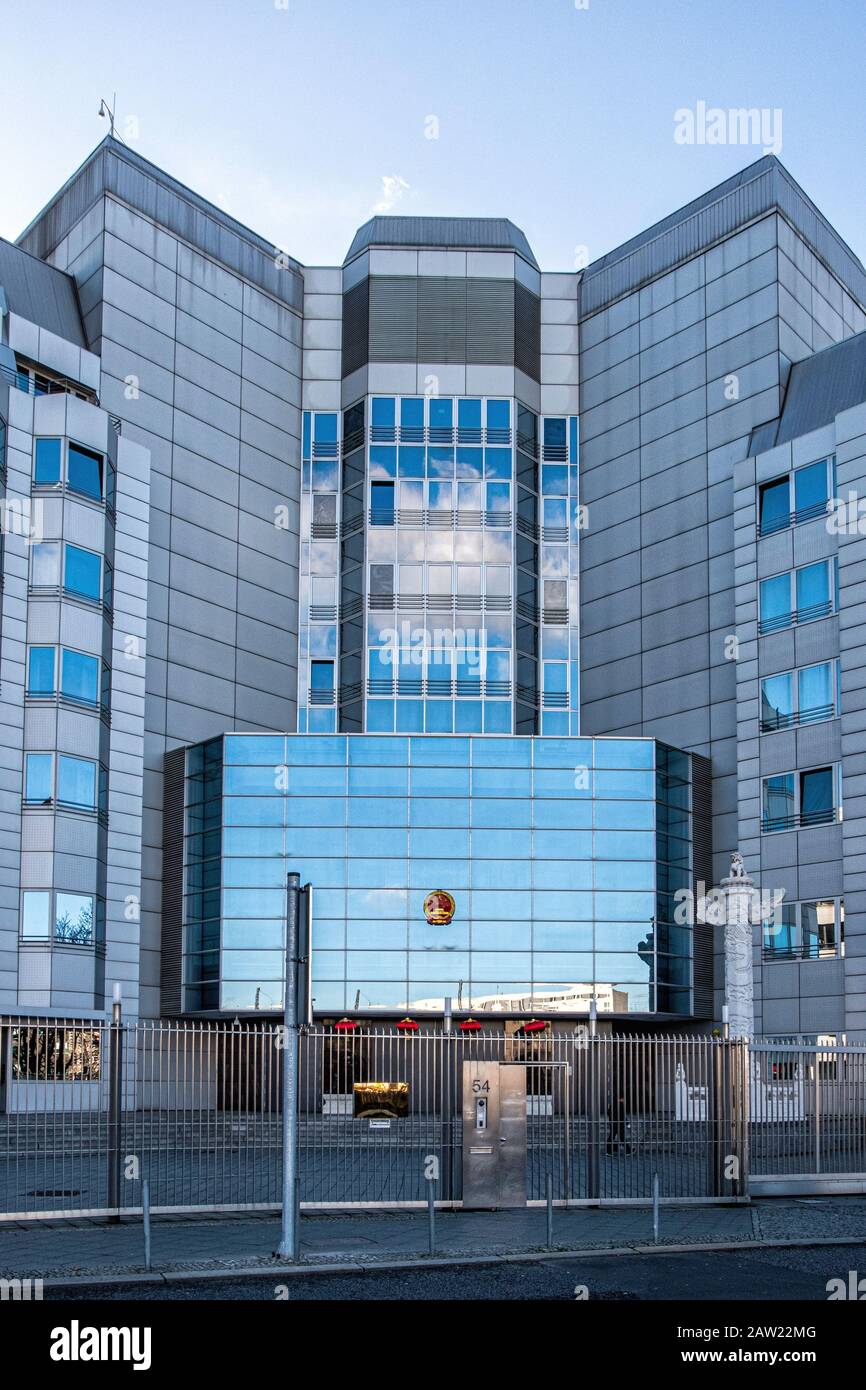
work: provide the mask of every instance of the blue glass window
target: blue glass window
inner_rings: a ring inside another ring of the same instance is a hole
[[[488,512],[502,513],[510,511],[511,500],[510,491],[510,484],[505,482],[489,482],[486,486],[486,505]]]
[[[368,731],[381,733],[394,732],[395,714],[394,700],[380,700],[369,700],[366,713],[366,726]]]
[[[832,766],[800,772],[800,821],[803,826],[826,824],[835,819],[835,798],[834,793],[835,771]]]
[[[400,733],[423,732],[423,704],[421,700],[416,700],[398,700],[396,708],[396,731]]]
[[[36,542],[30,546],[31,560],[30,583],[35,587],[52,587],[59,584],[59,542]]]
[[[831,611],[830,579],[829,562],[823,561],[796,570],[796,600],[798,621],[807,621],[811,618],[823,616]]]
[[[103,472],[103,456],[74,443],[68,445],[67,462],[67,480],[69,488],[97,500],[102,500]]]
[[[389,441],[395,438],[395,399],[391,397],[375,397],[372,401],[372,439]]]
[[[333,413],[316,413],[314,423],[314,443],[313,452],[314,456],[333,457],[337,455],[337,415]]]
[[[759,532],[763,536],[788,527],[790,523],[790,489],[789,480],[787,476],[761,485],[759,497]]]
[[[401,477],[410,478],[423,478],[425,474],[425,450],[423,446],[407,445],[401,445],[399,449],[399,472]]]
[[[552,459],[565,461],[567,456],[566,429],[566,418],[548,417],[543,420],[543,441],[544,457]]]
[[[568,469],[566,465],[544,463],[542,467],[542,492],[546,495],[568,496]]]
[[[310,687],[312,692],[323,694],[332,694],[334,689],[334,663],[330,661],[320,661],[312,660],[311,665]]]
[[[654,777],[651,771],[625,769],[621,770],[597,769],[594,780],[595,795],[599,797],[629,798],[654,797],[655,793]]]
[[[453,402],[451,398],[430,397],[429,406],[429,421],[430,437],[432,441],[446,432],[450,435],[453,425]]]
[[[786,728],[792,724],[794,718],[792,677],[789,672],[764,679],[761,684],[761,728],[768,731]]]
[[[543,662],[544,674],[544,693],[563,693],[567,691],[567,663],[561,663]]]
[[[46,890],[25,890],[22,895],[21,935],[23,939],[46,940],[50,937],[50,892]]]
[[[763,830],[768,831],[791,829],[795,823],[795,806],[794,773],[787,773],[765,779],[763,785]]]
[[[425,728],[426,732],[445,733],[451,733],[453,729],[453,706],[450,701],[442,700],[430,700],[425,703]]]
[[[91,896],[72,893],[58,892],[56,896],[54,932],[55,940],[67,944],[88,946],[93,944],[94,934],[94,901]]]
[[[829,469],[827,460],[823,460],[798,469],[793,473],[796,521],[800,522],[824,515],[829,495]]]
[[[463,398],[458,401],[458,438],[461,442],[470,443],[481,443],[481,403],[480,399]]]
[[[66,542],[65,548],[64,588],[69,592],[98,603],[101,596],[101,584],[102,562],[100,555]]]
[[[487,401],[486,411],[487,435],[489,443],[510,443],[511,411],[510,400],[501,400],[491,399]]]
[[[427,456],[427,472],[429,477],[453,478],[455,471],[455,452],[453,448],[432,444],[428,447]]]
[[[61,803],[83,809],[92,810],[96,808],[97,766],[93,761],[61,754],[58,758],[58,774],[57,799]]]
[[[61,685],[61,694],[68,698],[95,706],[99,701],[99,658],[65,648],[62,652]]]
[[[27,693],[32,696],[42,696],[53,695],[55,688],[55,655],[56,649],[52,647],[31,647],[29,652],[28,665],[28,678]]]
[[[424,432],[424,398],[405,397],[401,399],[400,412],[401,440],[410,443],[423,442]]]
[[[246,736],[230,735],[225,738],[223,745],[224,762],[245,765],[277,766],[286,763],[286,742],[284,737],[268,735],[252,735]],[[304,742],[318,742],[306,740]]]
[[[791,598],[791,581],[790,574],[786,573],[762,581],[760,585],[760,630],[763,633],[789,627],[792,621]]]
[[[487,478],[511,479],[513,471],[513,458],[512,451],[507,448],[493,448],[489,447],[484,450],[485,474]]]
[[[395,478],[397,470],[397,451],[395,446],[383,444],[372,444],[369,451],[370,473],[372,477],[383,478]]]
[[[457,477],[461,479],[475,479],[482,477],[483,467],[483,452],[481,448],[465,446],[458,446],[456,453],[457,469]]]
[[[395,517],[394,508],[394,482],[374,481],[371,484],[371,521],[373,525],[393,525]]]
[[[798,672],[798,698],[799,718],[801,723],[828,717],[834,712],[833,678],[831,663],[822,664],[804,668]]]
[[[597,741],[595,747],[596,768],[648,769],[654,766],[654,744],[648,740],[603,738]]]
[[[42,486],[57,485],[61,479],[61,440],[57,438],[36,438],[35,445],[34,483]]]
[[[30,753],[25,756],[25,801],[34,804],[50,803],[53,796],[53,754]]]
[[[431,481],[428,486],[428,505],[431,510],[451,510],[453,506],[453,486],[451,482]]]

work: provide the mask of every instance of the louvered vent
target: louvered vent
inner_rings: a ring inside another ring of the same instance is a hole
[[[514,286],[515,300],[515,308],[514,361],[517,368],[536,381],[540,381],[540,300],[523,285],[516,282]]]
[[[515,285],[513,280],[481,279],[468,279],[467,284],[467,363],[512,365],[514,344]]]
[[[370,296],[369,360],[390,362],[417,361],[418,315],[418,280],[414,277],[384,277],[373,277],[369,280]]]
[[[346,376],[368,363],[369,308],[369,279],[364,279],[345,293],[343,297],[342,338],[342,373]]]
[[[418,361],[422,363],[466,363],[466,336],[467,310],[466,279],[454,277],[420,277],[418,281]]]

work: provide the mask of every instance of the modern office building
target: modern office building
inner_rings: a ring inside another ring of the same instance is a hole
[[[118,979],[133,1014],[268,1011],[279,1006],[280,882],[292,867],[316,884],[316,1006],[326,1013],[440,1007],[585,1014],[590,993],[611,1020],[709,1028],[722,1015],[722,933],[677,920],[675,893],[718,882],[738,846],[761,890],[785,890],[779,920],[754,926],[759,1030],[866,1038],[866,935],[858,813],[861,791],[860,530],[825,509],[833,495],[866,492],[861,448],[866,408],[866,271],[774,156],[764,158],[579,273],[541,271],[524,234],[506,219],[375,217],[357,232],[342,266],[306,268],[109,136],[13,245],[0,243],[0,416],[5,432],[2,670],[3,765],[0,1008],[101,1014]]]

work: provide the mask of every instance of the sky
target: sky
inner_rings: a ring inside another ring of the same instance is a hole
[[[340,264],[357,227],[378,210],[401,214],[507,216],[525,231],[542,269],[571,270],[596,258],[772,149],[860,257],[866,260],[866,164],[864,160],[866,8],[862,0],[380,0],[45,0],[29,5],[0,0],[3,64],[0,133],[0,236],[16,237],[107,132],[97,114],[101,97],[115,102],[116,130],[130,146],[305,264]],[[764,136],[734,128],[725,113],[743,107],[764,111]]]

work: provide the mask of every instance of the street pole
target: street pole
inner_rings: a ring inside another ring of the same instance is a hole
[[[282,1082],[282,1139],[283,1149],[281,1233],[278,1256],[293,1264],[298,1258],[298,1138],[299,1042],[297,1011],[298,943],[298,925],[300,880],[299,873],[291,872],[287,876],[286,946],[284,1000],[284,1048]]]

